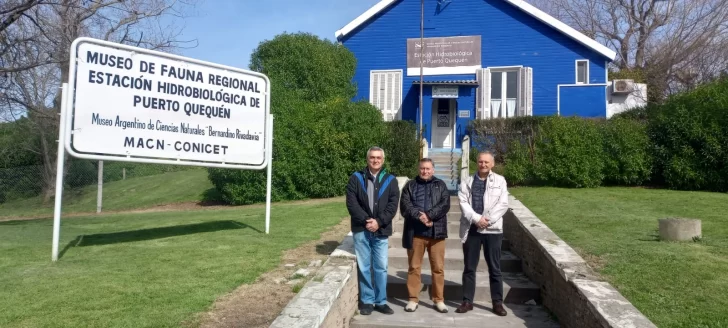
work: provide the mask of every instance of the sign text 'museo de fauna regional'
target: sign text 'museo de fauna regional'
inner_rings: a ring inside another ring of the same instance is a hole
[[[266,100],[267,80],[262,77],[179,60],[90,43],[81,43],[76,51],[77,61],[72,146],[76,152],[176,160],[208,161],[233,164],[256,165],[263,163],[265,153]]]

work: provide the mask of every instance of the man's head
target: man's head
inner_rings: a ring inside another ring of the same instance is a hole
[[[494,156],[489,152],[480,152],[477,157],[477,163],[478,171],[479,175],[484,176],[488,175],[491,170],[495,164]]]
[[[367,153],[367,165],[369,169],[374,172],[378,172],[382,168],[384,161],[384,156],[385,158],[384,151],[379,147],[374,146],[370,148]]]
[[[424,180],[430,180],[432,177],[434,173],[434,164],[432,160],[428,158],[424,158],[419,160],[419,177]]]

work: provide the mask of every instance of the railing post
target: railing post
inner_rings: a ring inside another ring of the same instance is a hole
[[[462,153],[461,164],[460,179],[463,180],[468,178],[470,173],[469,174],[470,142],[470,138],[468,135],[464,135],[462,143]]]
[[[421,149],[422,156],[423,158],[427,158],[428,156],[428,143],[426,138],[422,138]]]

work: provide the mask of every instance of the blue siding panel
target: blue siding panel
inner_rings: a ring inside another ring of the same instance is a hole
[[[574,86],[570,87],[560,87],[560,116],[597,117],[602,118],[606,117],[606,86]]]
[[[589,59],[589,83],[606,83],[605,69],[608,59],[502,0],[453,0],[443,8],[439,7],[437,1],[425,1],[425,37],[436,37],[482,35],[482,67],[505,66],[525,66],[533,68],[533,115],[557,115],[557,86],[561,84],[575,84],[576,59]],[[354,81],[358,86],[358,93],[354,100],[369,100],[369,75],[371,70],[403,69],[403,108],[402,119],[419,120],[419,88],[412,83],[419,80],[419,76],[406,76],[406,39],[420,37],[420,0],[401,0],[381,12],[340,40],[358,58]],[[475,106],[475,89],[471,87],[462,87],[458,108],[473,110]],[[425,85],[423,105],[424,125],[429,125],[431,109],[431,88]],[[475,74],[440,76],[424,76],[425,80],[476,79]],[[590,91],[583,95],[578,95],[580,101],[591,104],[604,100],[604,94],[596,98],[596,93]],[[467,120],[458,118],[458,144],[461,139]],[[606,107],[606,102],[588,111],[597,112]],[[561,96],[562,106],[566,98],[574,96],[570,92]]]

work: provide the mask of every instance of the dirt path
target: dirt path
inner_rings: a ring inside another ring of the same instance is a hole
[[[239,206],[221,205],[208,205],[197,202],[185,202],[162,205],[146,208],[127,210],[105,210],[99,214],[95,212],[73,212],[69,213],[63,212],[63,218],[98,216],[117,214],[153,213],[160,212],[183,211],[218,210],[249,209],[264,208],[266,204],[243,205]],[[344,201],[345,197],[334,197],[336,198],[314,199],[295,201],[289,201],[272,203],[272,206],[280,206],[310,204],[317,204],[333,202],[340,202]],[[53,213],[41,215],[31,216],[13,217],[9,216],[5,217],[0,216],[0,222],[9,221],[44,219],[52,219]]]
[[[297,248],[285,252],[278,267],[273,270],[261,275],[255,283],[241,286],[232,292],[218,299],[210,311],[201,314],[191,322],[182,325],[186,327],[216,328],[229,327],[238,327],[261,328],[269,327],[287,304],[297,293],[293,291],[298,289],[310,279],[312,279],[317,275],[314,271],[319,268],[309,268],[309,262],[321,259],[321,263],[325,262],[329,254],[335,250],[350,230],[350,221],[347,216],[338,224],[322,234],[318,240],[309,242]],[[287,282],[299,268],[312,269],[310,275],[296,283]],[[285,264],[294,264],[294,267],[286,267]]]

